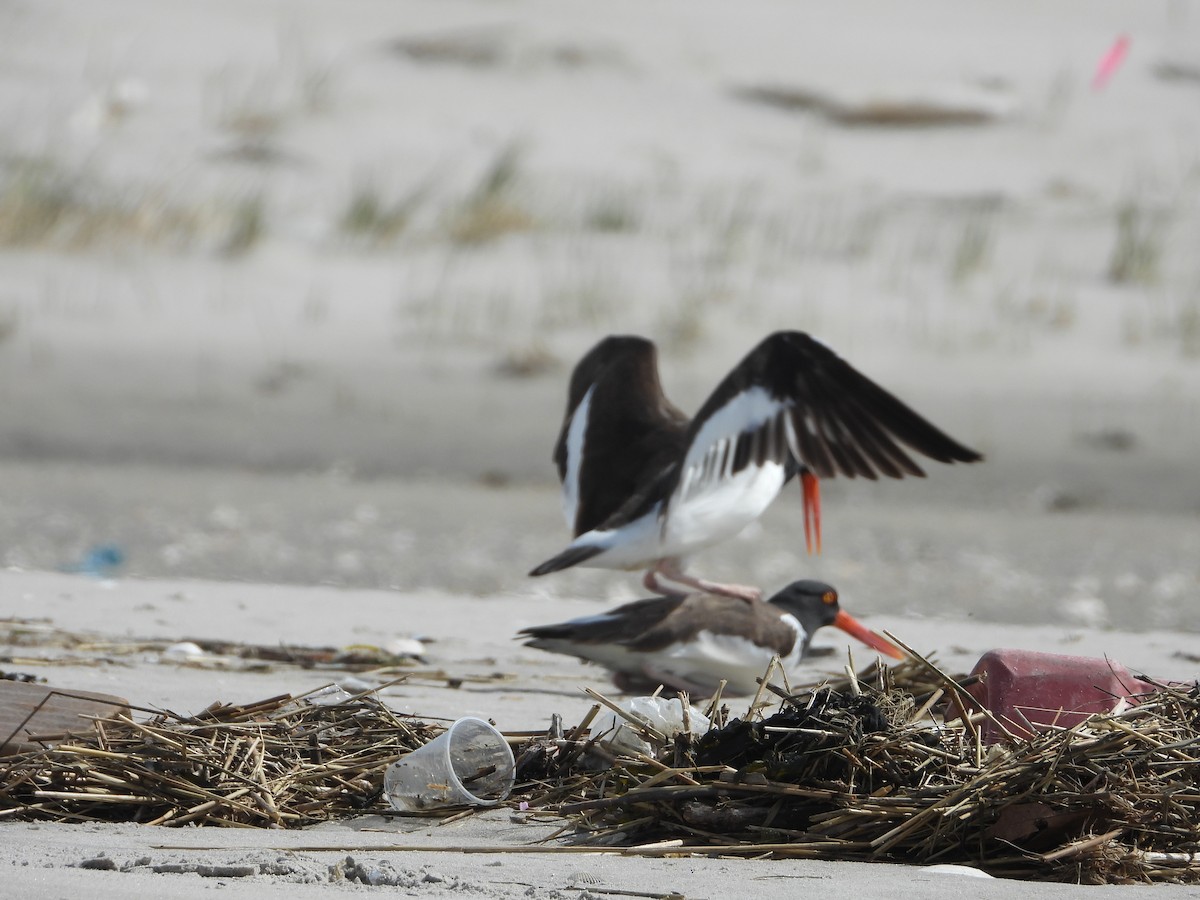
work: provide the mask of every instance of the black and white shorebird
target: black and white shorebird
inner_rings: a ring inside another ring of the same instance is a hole
[[[685,574],[682,567],[688,554],[729,539],[760,516],[790,479],[799,475],[803,490],[806,539],[809,552],[821,550],[819,478],[924,476],[904,447],[943,463],[978,461],[982,455],[951,438],[810,335],[789,330],[771,334],[732,369],[691,419],[669,402],[660,385],[655,344],[637,336],[610,336],[597,343],[576,366],[569,383],[567,411],[553,455],[562,484],[563,511],[575,539],[560,553],[531,570],[535,577],[575,566],[648,570],[643,581],[649,590],[670,595],[684,588],[754,601],[762,595],[755,587],[714,582]]]
[[[728,694],[752,694],[774,655],[788,672],[808,653],[814,633],[825,625],[837,626],[882,654],[903,659],[902,651],[840,609],[837,591],[820,581],[800,580],[787,586],[764,603],[746,603],[738,599],[703,593],[636,600],[602,614],[521,630],[527,646],[573,656],[602,665],[612,671],[614,682],[624,691],[650,691],[659,685],[695,694],[709,694],[725,679]]]

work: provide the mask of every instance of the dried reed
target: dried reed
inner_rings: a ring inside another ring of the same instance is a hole
[[[318,692],[298,698],[285,695],[243,706],[215,704],[195,717],[161,713],[141,723],[125,716],[95,721],[95,732],[68,737],[67,742],[0,760],[0,815],[63,821],[127,821],[165,825],[210,824],[229,826],[293,827],[356,814],[379,803],[384,769],[399,755],[429,740],[441,729],[395,713],[370,693],[341,698],[341,702],[328,702],[329,695]]]
[[[560,812],[573,820],[587,842],[652,847],[675,841],[669,852],[975,865],[998,876],[1091,883],[1200,881],[1200,685],[1185,691],[1163,688],[1123,712],[1093,717],[1078,726],[988,746],[961,701],[962,682],[943,674],[932,662],[918,657],[891,670],[876,666],[850,680],[786,695],[779,711],[766,718],[733,719],[681,752],[675,744],[662,745],[657,760],[621,759],[590,781],[563,779]]]
[[[765,685],[782,703],[766,718],[757,702],[744,718],[732,718],[716,696],[709,704],[715,728],[699,739],[683,733],[671,739],[643,727],[654,755],[618,756],[589,736],[590,719],[610,700],[600,696],[588,716],[574,728],[507,735],[517,757],[517,786],[511,801],[536,815],[561,817],[556,852],[613,851],[646,855],[702,854],[970,864],[1004,877],[1097,883],[1200,882],[1200,684],[1184,690],[1164,687],[1118,713],[1094,716],[1078,725],[988,746],[962,698],[963,683],[916,655],[892,669],[877,665],[845,679],[793,693]],[[0,815],[66,821],[132,821],[152,824],[293,827],[385,808],[380,789],[384,770],[396,756],[430,739],[442,728],[396,714],[369,692],[328,703],[328,696],[278,697],[243,706],[215,705],[195,717],[161,713],[141,723],[127,717],[98,720],[93,734],[0,761]]]

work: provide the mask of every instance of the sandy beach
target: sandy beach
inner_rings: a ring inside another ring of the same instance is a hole
[[[508,637],[517,626],[545,620],[545,598],[514,595],[485,599],[449,594],[144,579],[105,582],[80,576],[9,572],[0,577],[4,596],[39,623],[108,642],[105,647],[56,647],[49,636],[11,648],[14,667],[44,676],[51,685],[100,691],[128,698],[146,717],[160,709],[195,713],[215,701],[247,703],[284,693],[299,694],[349,678],[349,674],[201,655],[182,662],[159,649],[182,637],[305,646],[353,646],[404,633],[426,636],[428,652],[405,681],[379,693],[389,707],[432,720],[470,714],[492,719],[505,732],[547,729],[552,712],[576,723],[591,706],[585,686],[619,697],[597,669],[524,648]],[[312,891],[324,896],[366,890],[359,877],[421,896],[445,896],[468,892],[490,897],[604,896],[639,890],[655,896],[724,897],[748,880],[763,897],[792,896],[798,881],[833,897],[891,895],[898,887],[931,896],[1058,896],[1089,888],[978,879],[956,872],[890,864],[833,863],[810,860],[668,859],[526,851],[560,826],[536,815],[501,808],[451,823],[366,815],[298,830],[175,828],[112,824],[4,823],[6,878],[28,897],[54,897],[83,890],[99,898],[148,893],[183,897],[208,888],[258,897]],[[948,671],[968,670],[985,650],[1005,646],[1116,659],[1163,679],[1194,679],[1200,652],[1200,634],[1158,631],[1135,633],[1051,625],[1031,626],[921,619],[883,614],[868,617],[869,624],[930,648]],[[847,646],[823,631],[815,642],[837,653],[806,661],[792,676],[796,682],[838,675]],[[1126,894],[1193,896],[1194,887],[1162,885],[1110,888]],[[450,624],[470,620],[470,632]],[[392,622],[387,630],[363,622]]]
[[[5,573],[2,591],[38,620],[110,642],[108,650],[53,649],[53,641],[13,652],[52,658],[37,665],[19,657],[13,662],[59,686],[103,691],[128,698],[148,716],[152,710],[197,711],[217,700],[243,704],[286,692],[297,694],[346,678],[348,674],[278,665],[264,669],[239,660],[199,657],[182,662],[161,651],[122,652],[119,645],[190,637],[313,646],[352,646],[398,634],[362,622],[404,622],[404,631],[433,639],[405,683],[382,690],[381,697],[396,710],[431,719],[483,715],[508,732],[548,727],[551,712],[578,722],[593,702],[582,691],[589,686],[617,696],[596,669],[523,648],[508,637],[514,627],[544,619],[545,599],[517,595],[482,599],[458,595],[144,579],[108,582],[59,574]],[[520,853],[558,826],[505,808],[449,824],[365,816],[295,831],[151,828],[133,825],[6,823],[3,855],[13,867],[7,876],[30,897],[50,897],[81,890],[106,898],[148,891],[179,897],[212,887],[255,895],[312,890],[327,894],[364,890],[355,871],[423,897],[467,891],[493,897],[555,896],[637,890],[659,895],[722,896],[748,878],[764,896],[790,896],[797,879],[818,881],[829,896],[892,892],[897,884],[935,896],[960,896],[965,875],[894,865],[722,859],[665,859]],[[872,615],[869,624],[937,649],[938,660],[950,671],[968,669],[984,650],[1002,645],[1086,655],[1106,655],[1165,679],[1194,677],[1200,634],[1154,631],[1132,634],[1075,627],[1003,625]],[[1050,897],[1069,887],[971,879],[970,890],[984,896],[1014,896],[1019,889]],[[838,655],[809,661],[792,677],[817,681],[836,672],[846,647],[822,632],[817,644],[837,649]],[[1193,889],[1158,885],[1154,891],[1189,897]],[[470,633],[446,625],[467,620],[476,624]]]
[[[161,647],[187,639],[340,648],[417,637],[427,651],[382,698],[397,710],[436,720],[479,714],[509,731],[545,729],[556,712],[571,724],[592,706],[584,687],[615,692],[601,670],[521,646],[517,629],[599,611],[643,594],[636,575],[578,569],[535,580],[524,573],[566,543],[551,457],[573,361],[605,333],[639,333],[658,342],[666,392],[689,412],[757,341],[776,328],[809,330],[988,459],[981,466],[930,466],[927,480],[825,483],[824,554],[805,556],[799,492],[788,490],[756,526],[702,556],[704,573],[776,589],[801,576],[835,583],[847,610],[959,672],[1001,646],[1109,657],[1157,678],[1191,680],[1200,672],[1200,267],[1200,16],[1184,2],[962,5],[926,0],[904,11],[866,0],[817,11],[775,3],[608,3],[604,10],[549,2],[110,2],[96,8],[39,0],[0,6],[0,489],[0,619],[9,633],[0,669],[29,673],[56,687],[117,693],[140,709],[188,712],[336,683],[346,671],[167,657]],[[385,886],[418,896],[544,897],[789,895],[812,888],[827,896],[1067,896],[1085,888],[976,879],[901,865],[516,852],[554,830],[539,818],[503,808],[446,825],[370,816],[294,831],[0,822],[0,863],[8,889],[26,897],[228,894],[331,896]],[[814,682],[844,666],[847,644],[822,631],[815,643],[833,650],[795,674]],[[1087,887],[1091,892],[1195,896],[1195,887]],[[121,554],[112,570],[80,571],[104,547]]]

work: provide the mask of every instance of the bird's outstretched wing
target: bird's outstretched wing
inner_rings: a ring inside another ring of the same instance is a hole
[[[682,454],[688,419],[665,398],[658,375],[656,346],[644,338],[629,336],[608,336],[591,349],[575,367],[569,386],[567,410],[553,455],[562,483],[563,513],[575,537],[598,526]]]
[[[925,475],[905,448],[944,463],[982,460],[981,454],[957,442],[805,332],[790,331],[771,334],[747,355],[714,390],[691,423],[671,503],[712,490],[751,465],[784,464],[790,476],[805,469],[821,479],[838,475],[876,479],[880,475],[896,478]]]

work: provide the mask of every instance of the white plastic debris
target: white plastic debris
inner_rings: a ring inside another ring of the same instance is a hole
[[[354,676],[347,676],[338,680],[336,685],[350,694],[361,694],[375,690],[379,686],[367,682]]]
[[[681,699],[643,696],[626,699],[618,704],[621,709],[640,721],[644,722],[668,739],[686,730],[684,703]],[[613,711],[606,711],[597,716],[590,729],[590,735],[613,752],[631,754],[650,753],[652,748],[637,728]],[[695,736],[702,736],[712,727],[710,720],[697,709],[688,703],[686,717],[690,733]]]
[[[351,699],[351,694],[341,686],[337,684],[331,684],[309,694],[302,698],[312,705],[327,706],[337,706]]]
[[[420,658],[425,654],[426,648],[421,641],[413,637],[394,637],[385,644],[383,648],[389,655],[399,658]]]
[[[205,655],[203,649],[195,643],[190,641],[185,641],[172,644],[168,646],[161,652],[164,659],[179,661],[184,661],[193,660]]]

